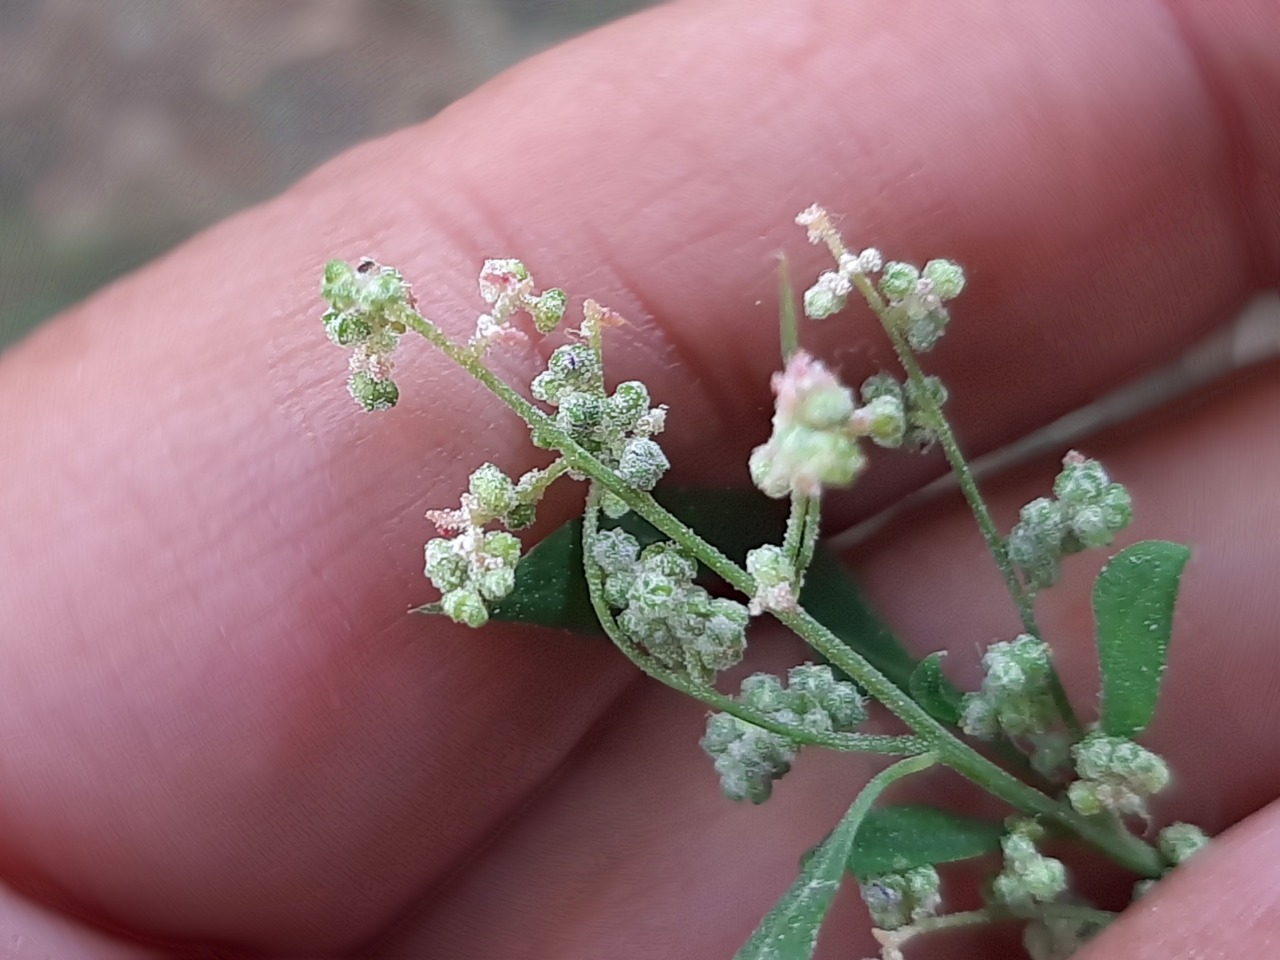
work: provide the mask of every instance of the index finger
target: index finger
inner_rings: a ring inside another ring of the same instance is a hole
[[[61,886],[79,906],[151,931],[312,953],[357,941],[451,868],[550,774],[633,675],[605,650],[562,637],[521,643],[407,619],[403,609],[421,596],[422,509],[452,503],[468,469],[488,457],[512,473],[532,462],[524,430],[437,358],[406,349],[403,406],[380,422],[357,419],[317,320],[316,279],[325,258],[373,253],[416,279],[424,310],[458,332],[475,316],[474,268],[485,255],[520,254],[541,280],[610,303],[633,321],[614,341],[612,377],[642,377],[673,412],[668,449],[687,479],[745,482],[741,455],[766,432],[767,377],[777,356],[772,256],[799,239],[790,217],[815,199],[846,213],[846,233],[906,259],[946,254],[967,264],[974,282],[957,312],[967,329],[935,357],[957,394],[953,412],[974,449],[997,443],[1158,359],[1234,308],[1256,283],[1251,234],[1243,229],[1231,148],[1184,39],[1160,7],[797,3],[675,4],[570,45],[507,76],[427,125],[350,152],[277,201],[235,219],[95,299],[0,360],[0,444],[6,452],[0,594],[8,636],[0,695],[5,858],[11,873]],[[849,379],[881,358],[868,317],[820,328],[822,347],[839,345]],[[534,354],[506,360],[513,377],[536,370]]]

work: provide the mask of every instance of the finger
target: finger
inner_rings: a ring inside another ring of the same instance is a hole
[[[1079,955],[1082,960],[1121,958],[1136,960],[1264,955],[1280,933],[1276,897],[1277,884],[1276,807],[1271,805],[1251,817],[1196,855],[1195,859],[1163,881]]]
[[[159,949],[114,938],[98,930],[85,926],[55,910],[48,909],[22,897],[6,887],[0,886],[0,941],[4,946],[5,960],[48,960],[55,957],[61,960],[153,960],[172,955]]]
[[[884,20],[876,8],[811,3],[800,7],[675,5],[588,39],[513,75],[427,126],[350,153],[277,202],[214,231],[8,355],[0,368],[6,472],[3,602],[10,615],[3,707],[6,862],[12,872],[56,880],[85,905],[152,930],[314,951],[359,938],[451,867],[550,773],[631,675],[604,651],[567,639],[463,636],[401,616],[420,593],[421,509],[450,503],[471,463],[489,456],[520,470],[524,433],[436,360],[406,349],[405,406],[381,425],[355,419],[340,389],[341,363],[317,335],[313,280],[326,256],[373,252],[417,277],[424,308],[460,331],[474,309],[473,266],[483,255],[522,252],[542,278],[615,303],[635,320],[616,346],[617,376],[646,375],[660,399],[698,414],[674,418],[672,452],[692,455],[686,475],[706,477],[757,429],[775,345],[769,298],[773,252],[796,235],[786,219],[815,197],[854,215],[859,232],[908,257],[946,251],[974,267],[974,342],[938,359],[959,387],[989,378],[957,412],[978,447],[1054,412],[1211,324],[1256,285],[1231,186],[1231,158],[1182,41],[1163,18],[1140,10],[972,10]],[[870,335],[865,321],[825,334],[860,349]],[[977,60],[966,51],[995,35],[1008,43]],[[1011,375],[990,379],[993,348]],[[535,359],[516,356],[511,369],[528,375]]]

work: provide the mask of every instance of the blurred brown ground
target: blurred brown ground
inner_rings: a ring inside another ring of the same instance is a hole
[[[0,350],[45,318],[220,218],[279,192],[305,173],[354,143],[427,118],[507,66],[568,36],[651,4],[655,0],[0,0]]]

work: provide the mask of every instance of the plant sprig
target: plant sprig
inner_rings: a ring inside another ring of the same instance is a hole
[[[1169,779],[1163,760],[1133,741],[1154,712],[1186,549],[1170,544],[1134,545],[1103,572],[1095,598],[1104,706],[1101,729],[1087,731],[1067,698],[1033,608],[1036,593],[1055,582],[1064,555],[1109,544],[1132,516],[1128,493],[1095,462],[1071,452],[1050,497],[1028,503],[1009,536],[1002,535],[968,466],[944,409],[946,390],[922,369],[918,355],[935,347],[951,320],[947,305],[965,286],[964,272],[951,260],[932,260],[922,268],[848,248],[827,211],[812,206],[796,219],[836,262],[803,295],[804,314],[816,321],[835,315],[855,293],[878,318],[895,350],[906,380],[877,373],[856,394],[803,348],[785,258],[780,281],[783,367],[771,381],[776,400],[772,434],[750,457],[751,478],[766,495],[790,502],[782,541],[757,545],[738,564],[650,494],[670,465],[658,441],[668,413],[637,380],[608,386],[603,348],[606,331],[621,318],[592,301],[525,394],[499,377],[485,361],[490,351],[528,336],[520,317],[546,336],[564,321],[569,297],[558,288],[539,293],[525,265],[512,259],[486,261],[478,283],[487,308],[464,343],[418,312],[411,288],[398,271],[366,259],[353,266],[334,261],[325,272],[326,327],[332,340],[352,350],[348,389],[367,410],[388,409],[400,399],[391,360],[401,335],[417,332],[493,393],[527,424],[533,445],[557,454],[548,466],[512,479],[491,463],[474,472],[457,508],[428,513],[441,534],[426,546],[426,574],[441,591],[441,601],[420,608],[477,627],[515,591],[523,546],[511,532],[529,526],[548,487],[565,477],[589,482],[580,533],[582,568],[563,575],[583,578],[593,615],[612,642],[644,673],[714,708],[703,740],[729,797],[763,802],[803,746],[907,757],[871,783],[817,857],[822,883],[792,890],[823,891],[842,875],[872,801],[891,780],[935,763],[950,768],[1006,802],[1016,813],[993,833],[943,818],[938,836],[957,838],[896,871],[859,880],[876,921],[899,930],[881,937],[888,958],[913,936],[936,929],[1011,918],[1032,920],[1027,943],[1034,956],[1035,930],[1081,942],[1105,922],[1104,913],[1060,902],[1070,891],[1065,866],[1039,849],[1045,823],[1067,830],[1149,883],[1199,848],[1204,836],[1188,825],[1172,824],[1153,847],[1126,826]],[[806,575],[817,554],[823,489],[852,485],[866,469],[865,441],[892,448],[942,447],[1023,623],[1023,635],[988,647],[982,688],[963,695],[944,677],[939,654],[923,660],[907,682],[893,680],[807,609]],[[999,835],[1004,860],[983,910],[937,916],[942,900],[934,865],[977,837]],[[822,662],[797,665],[784,678],[759,673],[746,677],[737,696],[717,690],[716,676],[743,659],[750,618],[771,615],[803,640]],[[824,891],[800,936],[754,938],[739,957],[809,957],[829,899]],[[869,695],[908,730],[899,736],[861,733]],[[643,544],[615,522],[632,512],[668,539]],[[744,600],[711,595],[698,581],[700,569],[714,574]],[[802,892],[779,905],[781,929],[796,932],[794,909],[810,895]],[[1007,770],[967,737],[986,742],[1020,761]]]

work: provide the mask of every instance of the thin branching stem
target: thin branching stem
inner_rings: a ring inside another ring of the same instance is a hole
[[[1043,639],[1034,611],[1033,597],[1025,588],[1009,556],[1006,541],[997,527],[948,419],[927,388],[925,374],[902,331],[891,319],[888,307],[870,279],[863,274],[855,278],[857,288],[881,323],[909,380],[915,388],[915,399],[928,421],[951,468],[1018,611],[1024,630],[1038,639]],[[1051,664],[1049,685],[1055,706],[1074,739],[1083,735],[1083,728],[1073,709],[1056,669]]]

